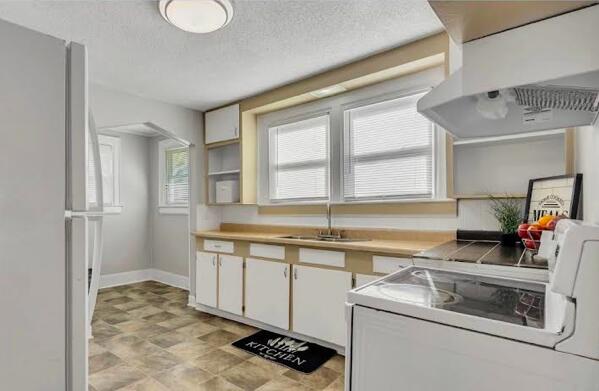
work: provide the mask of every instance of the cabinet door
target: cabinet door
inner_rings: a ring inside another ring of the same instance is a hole
[[[243,257],[227,255],[219,255],[219,264],[218,309],[239,315],[242,315],[242,303],[243,281]]]
[[[346,294],[352,287],[352,276],[349,272],[294,265],[293,270],[293,331],[343,346],[345,345],[346,326],[345,319],[345,306]]]
[[[206,121],[205,128],[205,143],[207,144],[239,138],[239,105],[237,104],[208,112],[207,112],[205,117]]]
[[[245,316],[252,319],[259,321],[284,329],[289,329],[289,293],[290,265],[284,263],[247,258],[246,260],[245,293]]]
[[[212,253],[197,252],[196,267],[196,302],[213,307],[217,307],[217,255]]]

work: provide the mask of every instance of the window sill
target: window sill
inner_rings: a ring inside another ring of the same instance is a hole
[[[104,214],[111,215],[117,215],[122,213],[123,206],[121,205],[117,206],[104,206],[103,209]]]
[[[380,201],[366,201],[339,203],[331,203],[331,212],[336,215],[369,214],[416,215],[457,215],[457,201],[453,199],[412,199],[410,200]],[[293,204],[280,204],[258,205],[258,213],[268,215],[317,215],[326,214],[326,203],[307,203],[303,204],[299,203]]]
[[[189,213],[189,207],[187,206],[158,206],[158,210],[159,214],[172,215],[188,215]]]

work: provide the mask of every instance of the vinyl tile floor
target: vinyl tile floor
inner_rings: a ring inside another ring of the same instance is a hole
[[[344,357],[337,355],[311,374],[302,374],[249,354],[230,345],[234,341],[255,332],[255,328],[205,313],[187,306],[187,291],[152,281],[99,290],[92,327],[94,338],[89,341],[89,391],[155,391],[174,390],[178,391],[197,390],[222,391],[246,390],[275,391],[343,390]]]

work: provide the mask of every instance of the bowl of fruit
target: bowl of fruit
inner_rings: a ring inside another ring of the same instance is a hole
[[[539,249],[541,236],[543,231],[554,231],[557,223],[561,219],[567,217],[563,216],[544,215],[535,222],[531,223],[524,223],[519,225],[517,233],[526,249],[536,253]]]

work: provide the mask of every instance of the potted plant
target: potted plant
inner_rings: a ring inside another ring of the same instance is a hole
[[[491,196],[491,211],[501,227],[501,244],[514,246],[519,240],[517,233],[517,230],[520,223],[522,214],[521,207],[521,202],[516,198],[507,196],[504,198],[499,198]]]

